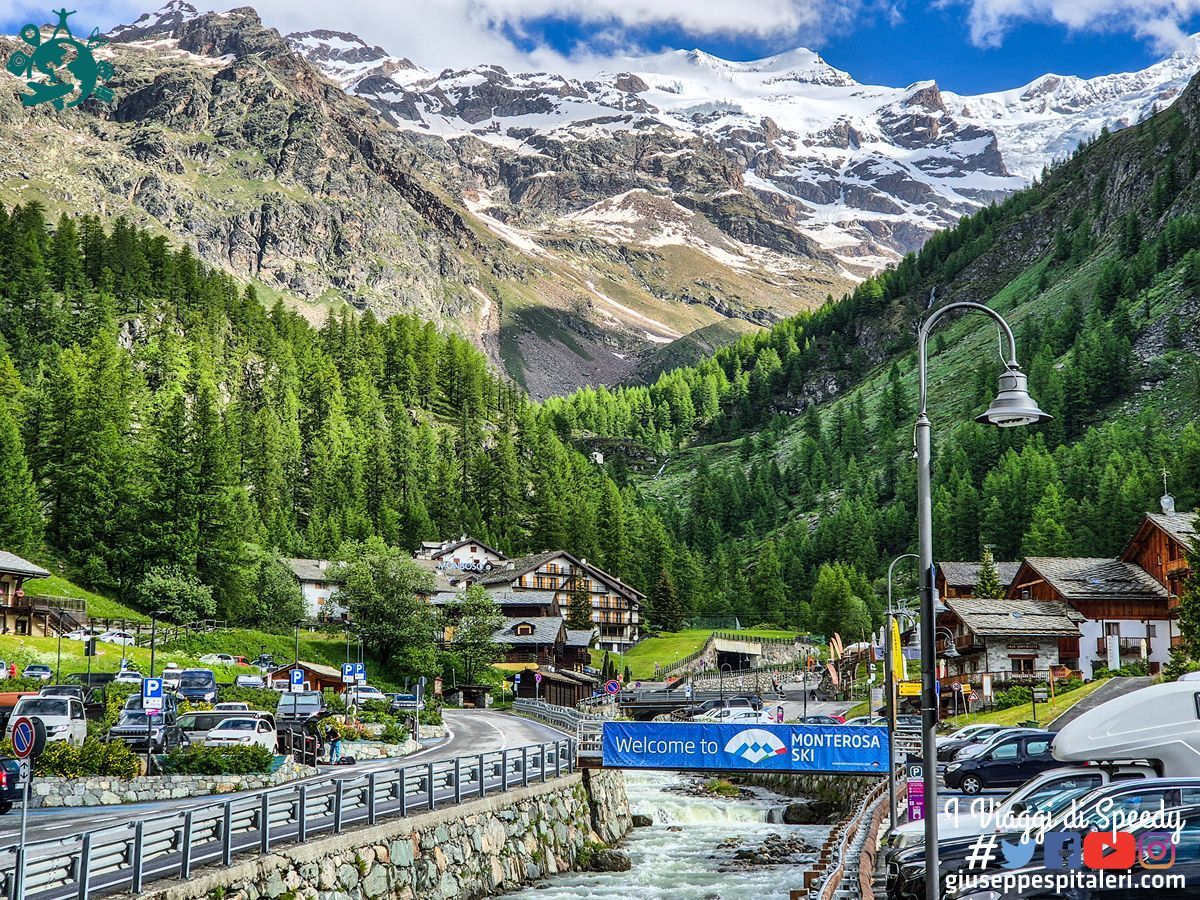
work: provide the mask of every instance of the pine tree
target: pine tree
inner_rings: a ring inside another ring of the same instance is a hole
[[[1003,597],[1005,590],[1000,580],[999,574],[990,547],[984,546],[982,553],[977,584],[975,591],[975,595],[980,598],[995,599]]]
[[[673,580],[669,572],[664,568],[660,573],[659,578],[653,590],[652,606],[658,618],[657,625],[661,630],[671,632],[679,631],[683,627],[684,611]]]
[[[574,587],[570,594],[568,610],[566,621],[566,627],[573,630],[593,629],[591,593],[580,584]]]
[[[1023,543],[1023,555],[1028,556],[1052,556],[1061,555],[1067,551],[1069,538],[1066,529],[1062,523],[1064,519],[1062,499],[1058,486],[1050,483],[1034,510],[1032,521]]]
[[[9,410],[9,404],[0,397],[0,499],[0,538],[5,548],[18,553],[32,552],[39,545],[42,533],[42,517],[37,495],[25,457],[23,445],[17,425]]]

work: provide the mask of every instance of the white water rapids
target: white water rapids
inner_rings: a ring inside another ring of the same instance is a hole
[[[750,866],[724,872],[737,848],[718,848],[719,843],[731,837],[743,837],[742,847],[755,847],[771,833],[802,836],[818,846],[828,833],[828,826],[791,826],[767,822],[772,809],[781,810],[789,801],[762,791],[756,799],[699,798],[670,792],[666,788],[688,782],[687,775],[625,772],[631,811],[653,817],[653,827],[633,829],[620,846],[631,857],[632,869],[624,873],[571,873],[555,876],[516,895],[524,900],[764,900],[789,897],[790,889],[803,887],[804,865]]]

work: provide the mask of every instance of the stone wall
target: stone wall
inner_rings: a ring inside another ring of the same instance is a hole
[[[399,743],[387,743],[379,741],[343,741],[342,748],[342,755],[352,757],[357,761],[399,757],[405,756],[418,750],[421,746],[415,741],[410,739]]]
[[[162,882],[139,900],[317,900],[440,900],[488,897],[576,867],[597,844],[613,844],[625,834],[631,823],[622,773],[613,771],[587,771],[454,806],[277,849],[272,853],[224,868],[214,867],[198,871],[186,883]]]
[[[297,764],[289,759],[275,772],[263,775],[229,775],[225,776],[189,775],[145,776],[131,779],[99,777],[78,778],[36,777],[33,781],[33,807],[79,807],[113,805],[229,793],[273,787],[317,774],[316,768]]]

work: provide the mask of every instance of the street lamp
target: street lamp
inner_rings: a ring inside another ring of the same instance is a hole
[[[726,668],[728,668],[732,676],[732,664],[727,663],[719,667],[720,698],[722,706],[724,705],[724,673]]]
[[[65,612],[63,605],[60,603],[59,610],[58,623],[57,660],[55,674],[55,684],[61,684],[61,658],[63,619]]]
[[[939,900],[940,886],[937,834],[937,807],[936,732],[938,717],[936,682],[936,602],[933,569],[933,555],[930,421],[927,410],[927,343],[932,327],[950,311],[975,310],[992,317],[999,325],[1007,339],[1005,370],[999,378],[999,391],[986,412],[976,418],[980,423],[1006,427],[1034,424],[1050,420],[1050,416],[1040,409],[1027,390],[1027,380],[1016,359],[1015,337],[1010,326],[999,313],[980,303],[964,301],[949,304],[933,312],[921,325],[918,337],[919,400],[915,431],[915,443],[918,473],[918,528],[921,624],[922,716],[922,750],[924,791],[927,813],[925,817],[925,887],[927,900]]]
[[[918,559],[916,554],[908,553],[899,556],[892,561],[888,570],[888,605],[886,630],[884,642],[885,648],[885,681],[887,692],[887,725],[889,752],[889,821],[894,829],[897,811],[896,800],[896,757],[895,742],[896,720],[896,691],[894,683],[896,661],[893,658],[893,632],[896,612],[893,602],[892,588],[894,567],[904,559]]]

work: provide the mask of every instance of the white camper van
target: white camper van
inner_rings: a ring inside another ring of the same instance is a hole
[[[1052,751],[1055,758],[1068,763],[1081,763],[1099,760],[1146,761],[1155,767],[1162,776],[1174,778],[1200,776],[1200,682],[1180,681],[1150,686],[1115,698],[1085,712],[1062,728],[1054,742]]]

